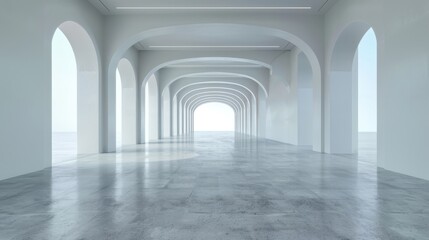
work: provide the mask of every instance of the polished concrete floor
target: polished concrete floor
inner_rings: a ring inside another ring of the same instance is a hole
[[[376,168],[375,152],[371,144],[374,140],[369,134],[363,138],[360,155],[331,155],[315,153],[304,147],[296,147],[271,141],[248,138],[230,133],[202,133],[192,137],[170,139],[143,145],[123,147],[120,153],[80,156],[78,160],[58,161],[53,168],[0,182],[0,240],[19,239],[55,240],[64,239],[88,240],[107,239],[187,239],[283,239],[429,239],[429,182]]]

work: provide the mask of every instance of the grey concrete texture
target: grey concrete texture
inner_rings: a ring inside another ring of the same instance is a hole
[[[367,136],[362,141],[359,155],[331,155],[312,152],[308,147],[298,147],[267,140],[257,139],[231,133],[198,133],[194,136],[173,138],[145,144],[123,147],[119,153],[89,155],[57,164],[52,168],[0,182],[0,239],[5,240],[112,239],[187,239],[283,239],[429,239],[429,182],[384,170],[376,167],[375,150],[370,143],[375,140]]]

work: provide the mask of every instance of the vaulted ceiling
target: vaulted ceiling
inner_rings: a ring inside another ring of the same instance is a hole
[[[263,35],[248,29],[234,27],[216,26],[210,26],[203,29],[197,27],[195,28],[190,28],[185,31],[173,31],[169,33],[147,39],[136,44],[135,47],[139,50],[217,50],[215,51],[224,50],[228,51],[233,50],[291,50],[294,46],[289,42],[283,39],[272,36]]]
[[[322,15],[338,0],[215,0],[94,0],[88,0],[103,14],[134,19],[134,17],[147,16],[150,21],[150,16],[155,16],[160,20],[169,14],[190,17],[196,23],[185,28],[172,27],[159,34],[144,39],[134,44],[134,48],[140,51],[204,51],[208,57],[217,51],[227,52],[234,51],[249,51],[261,53],[260,51],[270,52],[277,57],[285,51],[293,50],[296,46],[288,41],[273,34],[262,33],[250,27],[243,27],[239,25],[217,24],[200,24],[199,18],[205,14],[219,16],[219,17],[232,16],[239,17],[243,12],[248,17],[256,13],[272,18],[270,13],[275,13],[277,17],[289,14],[313,17],[317,15]],[[207,73],[198,75],[199,78],[226,77],[218,74],[214,74],[212,69],[229,68],[268,68],[256,63],[234,61],[227,59],[198,59],[194,61],[190,60],[185,63],[167,65],[162,68],[202,68],[207,69]]]

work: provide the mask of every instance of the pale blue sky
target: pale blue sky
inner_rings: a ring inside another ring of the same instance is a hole
[[[359,78],[358,83],[358,127],[360,132],[377,132],[377,48],[376,37],[374,32],[371,28],[364,36],[361,41],[358,50],[358,61],[359,67],[358,74]]]
[[[77,70],[75,58],[73,50],[69,42],[61,30],[57,30],[54,35],[52,42],[52,79],[53,77],[52,86],[52,111],[53,117],[52,126],[53,132],[76,132],[77,126]]]

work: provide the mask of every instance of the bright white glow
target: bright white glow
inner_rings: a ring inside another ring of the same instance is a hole
[[[117,10],[310,10],[313,8],[309,7],[116,7]]]
[[[52,132],[77,132],[77,72],[76,59],[71,45],[67,38],[61,30],[57,29],[53,37],[52,44]]]
[[[208,46],[200,45],[179,45],[175,46],[167,45],[152,45],[154,46],[149,46],[149,48],[281,48],[281,46],[271,46],[245,45],[235,45],[237,46],[231,45],[220,46],[206,45]]]
[[[116,146],[120,146],[122,142],[122,82],[120,74],[118,69],[116,69]]]
[[[225,104],[221,103],[214,102],[212,103],[207,103],[203,104],[196,109],[194,113],[194,131],[235,131],[235,117],[233,109],[229,106]]]
[[[377,132],[377,43],[374,31],[371,28],[364,36],[361,41],[358,48],[358,126],[359,132]]]

